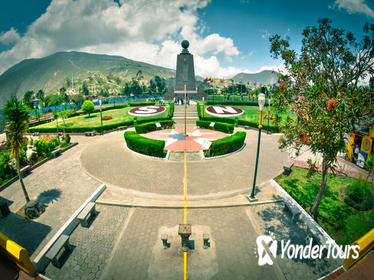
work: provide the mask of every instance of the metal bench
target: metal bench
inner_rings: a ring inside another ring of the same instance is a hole
[[[80,213],[77,218],[79,219],[82,227],[88,227],[89,224],[88,221],[90,219],[95,215],[96,215],[95,203],[93,202],[89,202],[86,206]]]
[[[29,174],[31,170],[31,165],[27,165],[21,169],[20,172],[23,176]]]
[[[292,216],[292,220],[296,222],[297,221],[300,219],[301,211],[297,206],[290,201],[286,200],[284,200],[285,204],[285,210],[286,208],[290,212]]]
[[[62,267],[62,263],[60,261],[57,257],[57,256],[62,249],[63,247],[65,250],[65,252],[71,251],[71,246],[70,248],[69,240],[70,236],[62,234],[57,240],[54,244],[49,250],[46,255],[46,258],[52,261],[53,265],[58,268],[60,268]]]
[[[60,155],[61,155],[62,151],[60,148],[57,149],[51,152],[51,156],[55,158],[56,157]]]
[[[283,166],[284,172],[283,170],[283,175],[288,176],[290,175],[292,171],[292,168],[294,165],[295,164],[290,162],[288,163],[287,164]]]

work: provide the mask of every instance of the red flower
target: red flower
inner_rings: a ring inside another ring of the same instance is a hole
[[[280,83],[280,88],[283,89],[287,87],[287,82],[283,81]]]
[[[333,110],[336,105],[336,99],[330,99],[328,102],[328,111],[333,111]]]

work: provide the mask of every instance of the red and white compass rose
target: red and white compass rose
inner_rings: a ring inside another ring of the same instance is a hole
[[[184,135],[184,128],[177,128],[175,129],[157,130],[145,134],[142,136],[152,139],[161,140],[165,140],[165,150],[176,151],[184,151],[185,149],[188,151],[200,151],[209,149],[211,141],[223,138],[227,136],[226,134],[221,132],[212,130],[195,128],[187,128],[187,136]]]

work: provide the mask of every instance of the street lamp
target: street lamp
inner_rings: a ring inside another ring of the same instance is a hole
[[[254,178],[253,183],[252,192],[249,198],[250,201],[255,201],[257,200],[255,196],[255,189],[257,173],[258,163],[259,154],[260,146],[261,133],[262,125],[262,113],[265,103],[265,94],[261,92],[258,98],[258,102],[260,113],[260,120],[258,128],[259,128],[258,140],[257,151],[255,167]]]
[[[269,129],[270,115],[271,100],[271,93],[269,93],[268,102],[268,123],[267,134],[269,134]]]
[[[102,114],[102,102],[100,98],[99,100],[100,110],[101,124],[101,135],[103,135],[103,129]]]

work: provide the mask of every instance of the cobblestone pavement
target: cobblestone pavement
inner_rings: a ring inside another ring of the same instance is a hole
[[[96,178],[108,184],[133,190],[161,194],[183,194],[183,161],[173,161],[152,159],[133,153],[126,148],[123,137],[123,132],[115,132],[101,138],[87,147],[82,153],[81,161],[84,168]],[[246,145],[243,150],[232,155],[212,160],[205,160],[188,162],[188,175],[189,195],[204,195],[221,192],[232,192],[248,188],[253,179],[258,131],[247,130]],[[279,151],[277,142],[280,135],[268,135],[263,133],[261,143],[261,151],[257,179],[258,185],[278,175],[282,170],[283,165],[288,159],[288,153]]]
[[[4,219],[0,219],[0,230],[10,238],[26,248],[33,259],[50,239],[58,230],[80,206],[97,188],[101,183],[93,179],[81,170],[79,160],[81,152],[85,145],[94,139],[86,139],[83,137],[79,137],[80,144],[65,152],[57,158],[49,161],[35,169],[29,175],[24,178],[24,182],[31,199],[36,199],[48,205],[46,211],[38,218],[31,221],[23,218],[15,214],[19,209],[25,205],[25,199],[19,181],[17,181],[1,192],[0,195],[11,203],[9,208],[13,213]],[[73,138],[72,141],[77,141],[77,138]]]
[[[260,205],[251,207],[247,212],[253,225],[256,229],[257,234],[260,235],[264,234],[267,235],[272,234],[274,239],[279,241],[283,240],[286,241],[291,240],[290,244],[294,244],[307,245],[309,242],[309,237],[310,235],[305,225],[301,223],[296,223],[292,221],[291,214],[287,211],[284,210],[284,203],[279,203],[275,204]],[[280,258],[280,247],[278,244],[277,258],[275,259],[287,280],[312,279],[317,279],[325,274],[334,270],[342,264],[339,260],[329,259],[326,258],[313,260],[293,260],[286,258]]]
[[[96,209],[99,213],[93,221],[89,228],[84,228],[79,225],[71,235],[70,240],[73,250],[68,257],[62,268],[58,269],[51,264],[46,268],[45,275],[51,279],[62,279],[70,280],[74,279],[89,280],[99,279],[106,264],[110,256],[120,232],[128,216],[129,209],[122,207],[110,207],[101,205],[97,205]]]
[[[195,248],[188,256],[188,279],[251,279],[255,274],[257,279],[277,279],[277,275],[272,266],[262,267],[258,266],[256,257],[254,252],[256,235],[249,221],[244,208],[226,208],[222,209],[188,210],[188,223],[192,223],[192,234],[189,240],[194,240]],[[183,210],[164,210],[136,209],[126,230],[118,243],[110,261],[103,274],[101,279],[183,279],[183,256],[180,250],[180,238],[177,234],[177,225],[183,221]],[[211,247],[205,251],[202,247],[202,236],[204,232],[210,233]],[[159,235],[167,231],[171,248],[164,250]]]

